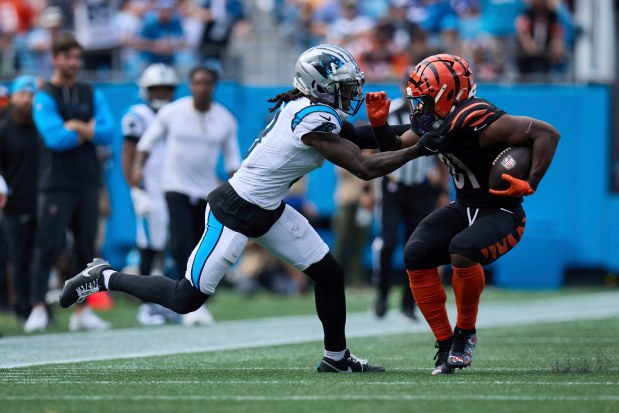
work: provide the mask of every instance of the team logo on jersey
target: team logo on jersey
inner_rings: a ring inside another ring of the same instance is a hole
[[[314,128],[312,131],[317,132],[321,132],[330,133],[335,129],[335,125],[333,123],[327,122],[323,122],[322,124]]]
[[[516,161],[511,155],[507,155],[501,162],[501,164],[506,170],[510,170],[514,167],[516,166]]]

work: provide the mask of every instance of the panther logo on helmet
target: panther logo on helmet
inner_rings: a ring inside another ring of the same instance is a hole
[[[415,66],[409,76],[407,93],[409,98],[413,100],[411,120],[413,124],[417,124],[422,132],[430,130],[437,120],[444,120],[460,102],[475,96],[476,86],[469,64],[464,58],[449,54],[437,54],[427,58]]]
[[[362,86],[364,82],[364,76],[357,63],[351,54],[339,46],[324,44],[309,49],[300,56],[295,65],[295,74],[292,85],[307,96],[335,108],[342,117],[356,114],[364,100],[362,90]]]

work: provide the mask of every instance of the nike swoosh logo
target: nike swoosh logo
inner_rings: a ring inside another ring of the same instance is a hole
[[[481,126],[476,126],[474,129],[474,131],[478,131],[486,127],[488,125],[486,124],[485,124]]]
[[[324,363],[333,369],[339,372],[346,373],[352,373],[353,371],[349,365],[347,368],[347,370],[343,370],[339,369],[331,364],[323,360],[323,364]]]
[[[438,153],[438,149],[434,149],[428,148],[426,147],[425,149],[429,151],[434,153]]]
[[[325,116],[321,114],[320,115],[321,117],[327,121],[331,121],[331,117],[329,116]]]

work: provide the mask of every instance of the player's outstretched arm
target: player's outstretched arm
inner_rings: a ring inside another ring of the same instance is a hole
[[[558,130],[551,125],[540,120],[528,117],[505,115],[493,123],[481,133],[479,138],[480,146],[489,146],[498,143],[503,143],[516,146],[532,146],[532,162],[531,171],[527,180],[531,188],[535,190],[552,162],[560,137]]]
[[[410,147],[417,143],[420,137],[410,130],[410,125],[390,125],[386,122],[389,112],[391,99],[388,99],[385,92],[371,92],[366,94],[366,109],[369,121],[373,131],[377,146],[382,151],[391,151],[400,149]]]
[[[307,145],[315,147],[324,157],[334,164],[346,169],[360,178],[364,180],[370,180],[390,173],[407,162],[420,156],[419,150],[417,146],[395,151],[377,153],[369,156],[364,156],[361,152],[360,148],[351,142],[337,135],[325,133],[309,133],[303,136],[303,142]]]

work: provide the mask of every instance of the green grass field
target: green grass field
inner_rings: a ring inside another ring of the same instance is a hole
[[[429,329],[420,322],[416,332],[349,338],[349,347],[360,356],[386,366],[387,373],[345,375],[317,374],[314,367],[321,356],[322,343],[318,341],[231,350],[227,349],[152,357],[101,360],[0,369],[0,413],[35,412],[267,412],[423,412],[427,411],[508,412],[619,412],[619,317],[613,316],[568,321],[514,322],[510,326],[478,328],[479,341],[473,366],[449,376],[434,377],[430,375],[435,350]],[[262,317],[313,314],[312,297],[283,298],[261,295],[249,301],[225,292],[209,306],[219,323],[198,332],[207,336],[226,324],[225,319],[254,319],[258,329]],[[513,293],[489,288],[481,305],[517,305],[526,308],[559,298],[581,297],[595,307],[596,292],[571,289],[563,292]],[[118,326],[133,327],[136,303],[118,300],[116,310],[104,315]],[[90,340],[97,340],[97,335],[61,333],[44,335],[41,340],[75,339],[75,345],[68,344],[67,354],[84,351]],[[350,312],[367,311],[372,299],[371,292],[352,292],[348,294]],[[15,337],[0,340],[0,351],[20,353],[18,349],[1,342],[26,344],[38,337],[19,337],[15,326]],[[0,329],[11,332],[11,322],[0,319]],[[59,320],[64,321],[65,313],[58,312]],[[184,330],[171,326],[173,334]],[[260,334],[272,334],[269,329]]]

